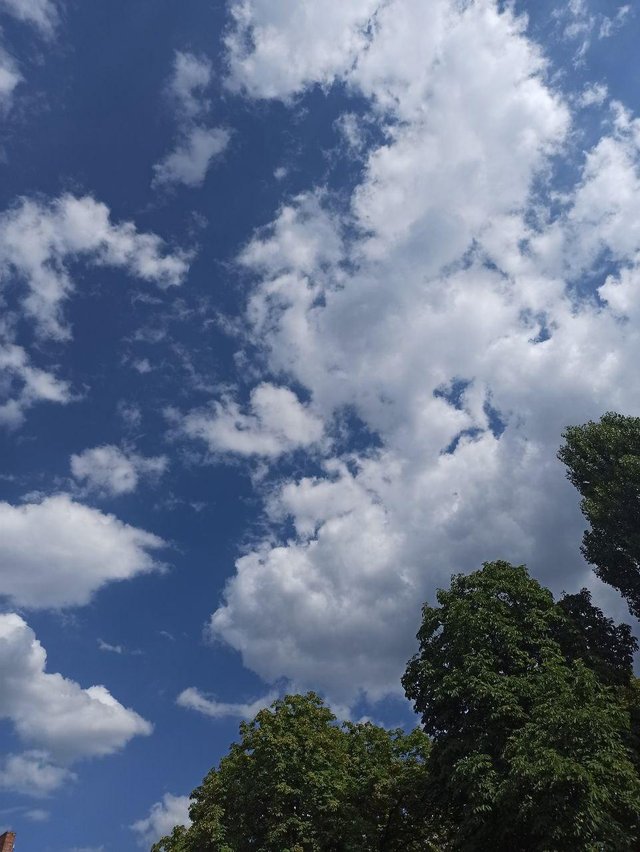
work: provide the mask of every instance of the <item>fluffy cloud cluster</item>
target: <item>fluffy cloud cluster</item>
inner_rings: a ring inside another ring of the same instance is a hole
[[[94,593],[107,583],[125,579],[162,568],[151,554],[166,545],[162,539],[151,533],[125,524],[114,517],[74,501],[67,495],[61,494],[44,499],[40,502],[14,506],[6,502],[0,503],[0,586],[3,595],[16,605],[32,608],[63,607],[87,604]]]
[[[71,470],[74,478],[91,490],[113,496],[132,493],[136,490],[140,479],[146,477],[157,478],[164,473],[168,465],[167,456],[145,457],[133,452],[126,452],[114,445],[103,445],[72,455],[70,461]]]
[[[63,313],[64,302],[76,289],[68,267],[80,259],[95,266],[112,266],[164,288],[182,282],[188,270],[189,258],[185,252],[170,252],[158,235],[139,232],[132,222],[112,223],[107,207],[89,196],[79,197],[64,195],[49,202],[24,198],[13,207],[0,213],[0,306],[5,311],[0,327],[0,424],[16,427],[22,422],[26,410],[37,401],[70,402],[71,396],[69,385],[55,376],[54,371],[34,367],[31,362],[32,355],[15,344],[15,319],[18,315],[31,319],[40,337],[61,341],[68,340],[72,334]]]
[[[502,558],[525,563],[557,592],[591,584],[601,602],[625,612],[596,582],[578,553],[582,527],[577,500],[554,456],[564,428],[611,409],[637,414],[640,401],[635,375],[640,354],[639,194],[640,123],[614,103],[601,140],[579,161],[571,147],[569,102],[550,86],[543,54],[525,34],[526,22],[490,0],[466,4],[450,2],[324,3],[316,14],[314,4],[249,0],[235,6],[236,29],[229,35],[231,85],[257,97],[291,98],[313,84],[339,80],[370,101],[370,115],[385,138],[370,149],[347,215],[334,211],[329,197],[314,189],[284,206],[270,227],[256,234],[239,259],[256,277],[245,317],[272,372],[305,387],[326,428],[346,410],[376,438],[366,450],[325,460],[324,474],[273,484],[266,504],[273,529],[262,544],[240,558],[210,629],[241,652],[245,663],[269,681],[287,677],[298,685],[320,687],[339,700],[351,700],[361,688],[373,699],[398,688],[400,672],[414,647],[421,603],[455,571],[472,570],[485,559]],[[552,157],[567,156],[580,178],[561,197],[553,191]],[[288,537],[276,540],[282,521]]]
[[[229,83],[233,89],[243,89],[253,96],[272,98],[287,98],[305,86],[315,84],[330,85],[338,74],[345,72],[365,49],[369,40],[368,33],[373,16],[380,5],[379,0],[352,0],[348,3],[317,4],[310,0],[279,0],[275,2],[268,0],[236,1],[229,7],[235,24],[227,38],[227,46],[231,69]]]
[[[190,53],[176,52],[173,73],[169,88],[169,92],[179,124],[179,131],[176,146],[167,156],[154,166],[153,184],[157,187],[178,184],[194,187],[201,185],[213,160],[224,152],[230,140],[230,132],[225,128],[207,126],[205,120],[211,108],[205,94],[212,81],[211,63]]]
[[[287,388],[264,383],[251,390],[248,412],[244,413],[236,402],[230,398],[214,403],[211,410],[196,410],[179,419],[179,430],[188,437],[205,441],[211,453],[219,454],[232,453],[247,456],[276,457],[296,449],[316,444],[321,440],[323,433],[323,421],[311,411],[308,405],[301,403],[296,395]]]
[[[188,827],[191,823],[188,812],[190,801],[188,796],[177,796],[166,793],[160,802],[155,803],[151,808],[147,816],[135,822],[130,828],[138,835],[138,842],[141,847],[148,848],[162,837],[171,833],[175,825],[183,825]]]
[[[49,202],[24,198],[14,207],[0,214],[0,287],[18,281],[25,290],[22,306],[27,315],[33,319],[40,333],[58,339],[67,339],[70,333],[62,314],[62,304],[75,288],[67,264],[81,258],[96,266],[111,266],[123,269],[130,274],[165,287],[182,283],[188,268],[188,258],[183,252],[169,253],[163,241],[156,235],[138,232],[132,222],[112,223],[108,207],[89,196],[79,197],[64,195]]]
[[[152,726],[132,710],[126,708],[116,700],[104,686],[93,686],[86,689],[59,674],[46,672],[46,652],[27,623],[18,614],[0,614],[0,717],[10,722],[21,740],[31,748],[24,753],[7,757],[3,764],[2,785],[18,791],[34,794],[47,794],[74,777],[66,765],[81,758],[106,756],[122,748],[135,736],[151,734]]]

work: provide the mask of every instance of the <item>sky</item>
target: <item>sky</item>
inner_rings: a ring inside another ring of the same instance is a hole
[[[0,828],[17,831],[19,852],[136,852],[187,819],[188,794],[235,740],[239,722],[287,691],[317,690],[342,717],[408,726],[416,722],[399,686],[425,602],[455,574],[498,558],[521,564],[557,594],[587,586],[608,614],[631,622],[620,596],[596,580],[578,551],[584,526],[577,496],[555,456],[565,428],[612,411],[640,415],[640,58],[640,6],[601,0],[350,0],[108,0],[0,0]]]

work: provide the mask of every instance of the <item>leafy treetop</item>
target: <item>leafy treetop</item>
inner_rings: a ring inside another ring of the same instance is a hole
[[[583,536],[582,552],[602,580],[618,589],[626,599],[632,613],[640,618],[640,419],[609,412],[597,422],[591,421],[583,425],[569,427],[563,435],[565,442],[558,452],[558,457],[567,467],[567,476],[582,496],[581,509],[590,526]]]

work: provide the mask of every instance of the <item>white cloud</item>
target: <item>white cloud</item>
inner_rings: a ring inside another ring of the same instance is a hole
[[[578,102],[580,106],[585,107],[596,105],[598,106],[604,103],[608,96],[608,89],[605,83],[594,83],[585,87],[579,98]]]
[[[157,235],[138,232],[132,222],[112,224],[107,206],[88,196],[76,197],[67,194],[48,202],[23,198],[12,208],[0,214],[0,287],[19,281],[26,290],[22,303],[24,311],[35,321],[37,329],[42,335],[60,339],[70,338],[70,332],[62,314],[62,305],[75,288],[68,268],[69,262],[81,258],[96,266],[111,266],[125,269],[128,273],[165,287],[182,283],[188,269],[188,256],[182,252],[169,253],[163,241]]]
[[[351,112],[347,112],[340,116],[335,123],[342,135],[349,148],[356,154],[364,150],[366,143],[365,128],[363,120],[358,114]]]
[[[142,421],[142,412],[140,408],[137,404],[123,400],[119,400],[117,407],[117,413],[122,420],[126,428],[130,430],[138,429],[141,425]]]
[[[209,717],[216,719],[232,717],[232,718],[251,719],[262,709],[268,706],[279,697],[279,693],[274,691],[251,702],[240,703],[232,702],[221,702],[203,695],[197,688],[191,687],[186,689],[178,695],[177,702],[179,706],[199,712]]]
[[[132,366],[140,375],[145,375],[152,372],[153,368],[148,358],[141,358],[143,359],[138,359],[132,362]]]
[[[414,647],[421,605],[455,571],[467,571],[494,557],[528,563],[536,576],[559,592],[589,585],[617,618],[625,611],[596,581],[578,553],[583,526],[577,498],[555,456],[564,428],[612,409],[634,414],[640,410],[638,382],[640,293],[640,123],[615,104],[610,127],[576,167],[581,177],[562,197],[553,192],[551,158],[571,154],[569,104],[547,83],[545,59],[525,34],[524,22],[488,0],[466,4],[396,0],[380,5],[365,37],[361,23],[372,11],[362,4],[323,3],[318,22],[311,4],[249,0],[236,6],[237,30],[231,37],[231,83],[255,96],[288,98],[308,85],[339,79],[367,98],[384,141],[370,150],[347,215],[332,211],[331,199],[314,190],[293,200],[246,247],[238,261],[256,277],[245,314],[251,343],[259,347],[271,373],[306,389],[327,431],[347,408],[376,436],[377,448],[343,458],[326,458],[324,474],[281,482],[277,475],[266,505],[272,525],[262,543],[241,557],[211,622],[211,633],[241,652],[245,663],[269,682],[285,677],[300,687],[324,688],[334,700],[351,702],[361,688],[372,698],[400,689],[399,676]],[[221,406],[213,421],[256,416]],[[352,50],[331,51],[337,30]],[[279,541],[279,525],[286,518],[295,528]],[[204,420],[197,420],[192,436],[204,437]],[[603,257],[619,269],[601,272]],[[242,455],[246,446],[225,444]]]
[[[168,464],[167,456],[145,457],[132,452],[125,452],[115,445],[105,445],[85,450],[81,453],[72,455],[70,461],[73,477],[91,490],[113,496],[135,492],[141,478],[146,477],[158,478],[166,471]]]
[[[640,180],[637,167],[640,156],[640,119],[633,120],[619,104],[613,103],[614,124],[611,133],[603,137],[586,155],[582,176],[564,213],[555,223],[532,240],[532,245],[539,257],[540,266],[548,274],[558,274],[575,281],[596,265],[605,252],[611,254],[611,259],[629,265],[634,264],[640,247]]]
[[[235,26],[226,38],[231,70],[229,84],[232,88],[245,90],[252,96],[274,98],[287,98],[305,86],[313,84],[330,85],[338,74],[347,70],[368,43],[368,25],[380,5],[379,0],[353,0],[347,3],[319,3],[308,0],[236,0],[230,7]]]
[[[0,765],[0,788],[14,792],[38,797],[49,795],[62,786],[75,780],[75,774],[65,767],[53,764],[46,752],[33,750],[18,754],[12,754],[7,756]],[[0,672],[0,680],[3,680],[2,672]]]
[[[302,275],[317,273],[319,267],[330,265],[335,266],[342,256],[342,241],[330,214],[323,206],[321,193],[308,193],[296,197],[289,203],[283,206],[274,222],[259,232],[242,251],[239,260],[242,265],[249,269],[268,272],[274,277],[273,286],[280,284],[277,273],[288,273],[292,270]]]
[[[616,14],[612,17],[606,16],[602,16],[599,22],[598,39],[607,38],[615,34],[615,32],[623,26],[632,13],[632,7],[630,3],[619,7],[616,11]]]
[[[120,645],[113,645],[105,641],[98,637],[97,643],[100,650],[106,652],[115,653],[121,655],[125,653],[125,649]]]
[[[27,818],[34,822],[46,822],[50,817],[50,812],[40,808],[33,808],[24,812]]]
[[[276,457],[299,448],[317,444],[323,437],[323,421],[313,413],[308,404],[303,404],[291,390],[268,383],[262,383],[251,391],[247,413],[243,413],[239,405],[229,397],[213,404],[211,410],[196,410],[181,418],[177,415],[172,415],[180,431],[188,437],[205,441],[212,453],[234,453],[246,456]]]
[[[130,655],[139,656],[144,653],[139,649],[129,649],[120,644],[115,645],[105,641],[101,638],[97,638],[97,643],[99,650],[108,653],[113,653],[119,655]]]
[[[104,686],[92,686],[86,689],[59,674],[46,672],[46,652],[27,623],[16,613],[0,614],[0,718],[10,721],[18,736],[32,749],[20,755],[11,755],[5,760],[2,785],[14,790],[44,796],[74,777],[66,765],[81,758],[106,756],[123,748],[134,736],[151,734],[152,726],[136,713],[120,704]]]
[[[53,35],[58,21],[58,12],[55,3],[50,0],[0,0],[0,13],[4,12],[19,20],[36,27],[42,37],[49,38]],[[0,114],[8,111],[12,104],[15,89],[24,79],[20,71],[18,64],[5,48],[2,43],[2,31],[0,28]]]
[[[17,605],[32,608],[63,607],[87,604],[96,591],[109,582],[127,579],[139,574],[161,569],[150,553],[164,546],[163,540],[154,534],[125,524],[113,516],[73,501],[68,495],[62,494],[46,498],[41,502],[15,506],[5,502],[0,503],[0,585],[4,596]]]
[[[153,166],[154,176],[151,184],[156,188],[176,184],[192,187],[202,186],[211,163],[225,151],[231,139],[231,132],[225,128],[205,126],[204,122],[210,111],[211,103],[205,95],[213,76],[210,61],[189,53],[176,52],[172,77],[168,88],[178,124],[178,132],[175,148],[159,162]]]
[[[52,0],[0,0],[0,10],[3,10],[19,20],[31,24],[40,30],[41,34],[48,37],[53,34],[59,17],[56,5]]]
[[[190,53],[177,51],[174,58],[173,73],[169,85],[169,94],[174,101],[179,112],[191,118],[195,118],[205,112],[209,105],[204,95],[212,80],[213,74],[211,64],[207,59],[196,56]]]
[[[191,824],[188,811],[190,802],[189,796],[177,796],[166,793],[160,802],[155,803],[151,808],[147,817],[140,819],[131,826],[132,831],[138,835],[138,842],[140,846],[147,848],[164,836],[170,834],[176,825],[183,825],[187,827]]]
[[[0,111],[6,111],[12,103],[14,90],[23,79],[15,61],[0,45]]]
[[[571,0],[566,4],[561,5],[553,12],[553,16],[562,26],[562,37],[567,41],[577,42],[578,46],[574,58],[575,64],[581,64],[591,46],[594,36],[599,39],[608,38],[615,34],[625,23],[631,12],[631,5],[624,5],[617,8],[613,16],[609,16],[595,10],[589,0]]]
[[[34,404],[42,401],[68,404],[73,398],[68,383],[55,377],[52,373],[35,367],[31,364],[29,356],[23,348],[10,343],[4,345],[0,344],[0,399],[5,399],[0,405],[0,425],[12,428],[20,426],[24,420],[25,412]]]
[[[169,185],[177,183],[192,187],[201,186],[212,161],[223,153],[227,147],[230,139],[230,132],[223,128],[207,128],[193,125],[181,137],[176,148],[162,160],[153,167],[154,171],[153,186]]]

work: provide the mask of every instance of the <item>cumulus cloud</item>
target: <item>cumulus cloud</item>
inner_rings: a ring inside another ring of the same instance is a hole
[[[25,795],[40,796],[48,796],[62,786],[75,780],[76,775],[67,768],[63,766],[52,764],[46,752],[31,750],[20,754],[9,754],[0,765],[0,788]],[[0,673],[0,680],[2,680],[2,673]]]
[[[213,74],[211,64],[206,58],[199,57],[187,52],[176,51],[174,59],[173,73],[168,86],[169,94],[173,100],[177,111],[182,115],[192,118],[200,116],[208,107],[206,92],[212,80]]]
[[[330,213],[323,205],[323,195],[317,192],[299,195],[283,206],[274,222],[260,231],[247,245],[240,255],[239,262],[249,270],[270,272],[274,287],[281,283],[285,286],[289,279],[288,275],[292,270],[301,275],[308,276],[312,273],[317,274],[319,267],[332,266],[334,275],[336,265],[342,256],[342,240]],[[285,276],[283,281],[277,276],[278,272]]]
[[[225,151],[231,138],[231,132],[225,128],[208,126],[205,122],[210,111],[210,100],[205,96],[212,80],[212,70],[210,61],[190,53],[176,52],[172,77],[168,89],[178,124],[178,131],[175,148],[154,166],[153,186],[157,187],[181,184],[192,188],[202,185],[211,163]]]
[[[126,452],[114,445],[104,445],[85,450],[81,453],[72,455],[70,461],[71,470],[75,479],[91,490],[113,496],[132,493],[136,490],[141,478],[149,477],[157,478],[164,473],[168,465],[167,456],[145,457],[132,452]]]
[[[159,802],[155,803],[151,808],[148,815],[132,824],[131,829],[138,837],[138,842],[141,847],[147,848],[164,836],[171,833],[175,825],[183,825],[187,828],[191,823],[188,812],[190,801],[189,796],[177,796],[166,793]]]
[[[174,414],[170,415],[181,432],[188,437],[204,441],[212,453],[233,453],[245,456],[276,457],[299,448],[317,444],[323,436],[323,422],[311,410],[309,404],[303,404],[290,389],[263,382],[251,391],[247,413],[243,412],[237,402],[230,398],[214,403],[210,410],[194,410],[182,418]]]
[[[579,97],[578,100],[579,105],[583,107],[598,106],[602,105],[606,100],[608,96],[608,87],[602,83],[594,83],[585,87]]]
[[[181,137],[175,149],[153,167],[154,171],[153,185],[158,186],[178,183],[191,187],[196,187],[202,185],[212,160],[221,154],[226,148],[230,139],[230,132],[223,128],[208,128],[196,126],[189,128]]]
[[[81,758],[106,756],[123,748],[134,736],[151,734],[152,726],[136,713],[120,704],[103,685],[85,688],[59,674],[46,672],[46,652],[27,623],[17,613],[0,614],[0,717],[10,722],[21,740],[31,748],[23,754],[5,758],[2,785],[14,790],[40,795],[46,795],[75,776],[66,768],[68,764]]]
[[[214,719],[229,718],[251,719],[262,709],[268,706],[279,697],[279,693],[273,691],[251,702],[239,703],[222,702],[204,695],[195,686],[186,689],[177,696],[177,704],[184,708],[194,710]]]
[[[252,344],[259,347],[271,373],[305,388],[326,431],[347,410],[375,437],[366,450],[332,458],[329,444],[322,472],[283,482],[277,470],[265,509],[272,525],[263,542],[241,557],[210,622],[211,633],[241,652],[245,663],[268,681],[289,678],[296,686],[322,688],[336,701],[352,701],[361,688],[371,699],[399,689],[399,676],[414,647],[421,605],[455,571],[470,571],[492,557],[528,563],[535,575],[558,592],[589,585],[614,616],[625,617],[625,608],[595,580],[578,552],[583,525],[576,496],[555,457],[563,429],[609,410],[638,413],[640,398],[636,377],[640,343],[636,314],[640,314],[640,123],[615,103],[601,139],[579,161],[569,160],[579,179],[560,197],[553,192],[551,164],[553,157],[571,156],[569,104],[548,82],[545,58],[525,33],[525,21],[490,1],[467,4],[398,0],[374,5],[325,3],[318,22],[311,4],[250,0],[235,6],[236,30],[230,36],[231,84],[256,97],[290,98],[312,85],[339,80],[367,99],[384,141],[371,146],[346,215],[332,208],[331,199],[314,189],[288,203],[243,250],[238,262],[255,277],[245,316]],[[263,431],[255,413],[220,407],[211,419],[225,425],[238,414],[252,418],[250,432]],[[246,454],[246,445],[213,437],[231,450]],[[192,437],[205,437],[205,420],[196,419]],[[340,50],[331,51],[339,31]]]
[[[188,256],[182,252],[170,253],[162,240],[154,234],[138,232],[132,222],[111,223],[108,207],[89,196],[77,197],[68,194],[49,202],[23,198],[13,207],[0,214],[0,289],[17,281],[25,292],[22,301],[23,311],[33,319],[40,334],[58,339],[66,339],[71,335],[62,313],[62,305],[75,288],[68,268],[70,262],[81,258],[94,265],[122,268],[130,274],[164,287],[180,284],[188,271]]]
[[[280,0],[274,3],[269,0],[236,1],[230,7],[234,25],[227,38],[227,46],[231,70],[229,85],[234,89],[243,89],[253,96],[272,98],[287,98],[305,86],[313,84],[330,85],[338,74],[347,70],[367,45],[369,25],[380,4],[378,0],[352,0],[348,3],[317,4],[309,0]]]
[[[0,503],[0,584],[3,595],[16,605],[31,608],[63,607],[83,605],[106,583],[125,579],[162,568],[151,554],[166,545],[161,538],[149,532],[127,525],[114,517],[74,501],[68,495],[60,494],[36,502],[15,506],[5,502]]]

